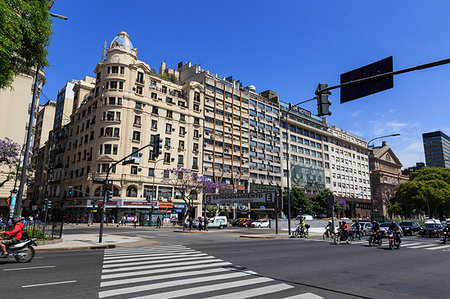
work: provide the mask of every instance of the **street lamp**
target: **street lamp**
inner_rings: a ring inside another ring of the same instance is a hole
[[[369,182],[370,186],[371,202],[371,222],[373,222],[375,217],[374,216],[374,198],[372,178],[370,166],[370,160],[369,162]],[[367,147],[369,150],[369,154],[373,154],[373,150],[372,152],[373,146],[369,148],[370,143],[374,141],[379,139],[391,137],[395,137],[401,135],[398,133],[393,134],[376,137],[372,139],[367,142]]]
[[[37,99],[37,93],[39,77],[39,73],[42,66],[37,65],[36,70],[34,81],[32,102],[31,103],[31,110],[28,123],[27,134],[25,146],[25,150],[24,157],[22,165],[21,176],[19,188],[17,195],[15,209],[15,215],[21,216],[22,208],[22,198],[25,185],[26,175],[29,157],[30,145],[32,137],[33,125],[35,112]],[[55,14],[49,12],[50,16],[65,20],[69,19],[67,17]],[[47,3],[49,11],[52,6],[54,1],[50,1]]]

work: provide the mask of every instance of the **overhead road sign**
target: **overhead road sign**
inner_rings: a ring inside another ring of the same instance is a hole
[[[209,194],[205,195],[205,204],[214,204],[237,203],[275,203],[276,199],[276,192],[256,192],[252,193],[241,193],[219,194]]]

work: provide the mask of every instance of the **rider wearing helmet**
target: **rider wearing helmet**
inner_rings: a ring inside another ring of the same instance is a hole
[[[346,238],[348,238],[349,227],[344,220],[341,225],[338,230],[339,230],[339,233],[340,231],[342,235]]]
[[[392,232],[395,236],[397,239],[399,243],[401,243],[400,232],[401,234],[401,229],[399,225],[394,221],[392,221],[388,229],[388,231]]]
[[[1,257],[7,257],[8,255],[6,248],[7,245],[12,245],[17,243],[21,240],[24,224],[20,222],[20,217],[16,216],[14,216],[12,220],[14,227],[12,231],[5,231],[0,233],[6,235],[10,238],[1,240],[0,245],[1,251],[2,249],[2,253]]]

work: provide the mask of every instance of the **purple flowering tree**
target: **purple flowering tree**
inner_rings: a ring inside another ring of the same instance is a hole
[[[233,190],[232,186],[228,184],[220,182],[213,182],[190,169],[179,166],[176,168],[164,170],[164,176],[163,183],[173,186],[175,190],[187,206],[183,219],[193,211],[194,203],[200,193],[213,193],[220,192],[218,193],[232,192]]]
[[[5,179],[0,183],[0,188],[7,182],[12,179],[19,166],[20,145],[16,143],[10,139],[6,137],[5,139],[0,139],[0,164],[9,166],[9,170]]]

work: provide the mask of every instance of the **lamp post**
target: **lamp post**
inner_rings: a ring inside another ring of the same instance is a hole
[[[371,204],[371,222],[373,222],[375,217],[374,212],[374,194],[373,189],[372,176],[371,174],[372,172],[370,168],[370,160],[369,163],[369,182],[370,186]],[[372,139],[367,142],[367,147],[369,150],[369,160],[370,158],[370,154],[373,154],[373,150],[372,152],[373,147],[369,147],[370,143],[374,141],[379,139],[391,137],[395,137],[401,135],[398,133],[393,134],[376,137]]]

